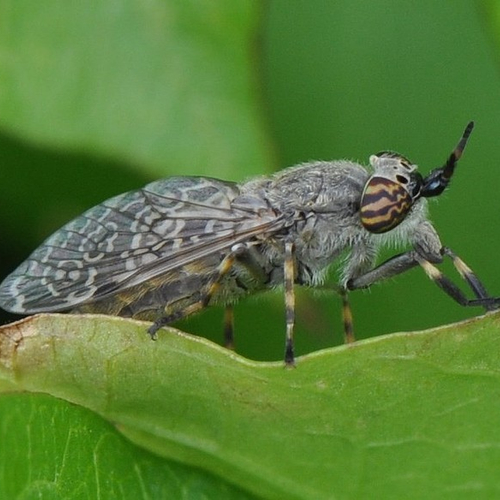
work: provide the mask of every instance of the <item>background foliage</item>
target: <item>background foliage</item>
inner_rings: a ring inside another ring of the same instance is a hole
[[[1,232],[0,261],[2,278],[48,235],[73,216],[111,196],[163,176],[178,174],[204,174],[237,181],[309,159],[351,158],[365,162],[370,154],[383,149],[398,150],[419,164],[424,172],[444,162],[470,118],[477,126],[449,191],[431,206],[432,217],[443,240],[470,264],[493,293],[500,293],[500,262],[497,258],[499,217],[497,159],[500,95],[498,64],[499,9],[496,1],[433,2],[426,0],[412,6],[391,0],[368,4],[360,0],[331,2],[258,2],[221,0],[201,6],[195,2],[122,0],[118,2],[99,0],[79,6],[58,0],[40,2],[0,0],[0,224]],[[416,270],[389,283],[352,295],[357,338],[439,325],[477,314],[476,310],[461,309]],[[237,308],[237,349],[244,355],[255,360],[281,360],[284,333],[282,297],[278,292],[248,300]],[[305,293],[300,293],[297,349],[300,354],[341,343],[339,300],[334,296]],[[214,309],[182,323],[183,330],[220,340],[221,310]],[[30,404],[11,396],[1,402],[4,414],[27,415],[15,405]],[[13,317],[2,315],[4,323]]]

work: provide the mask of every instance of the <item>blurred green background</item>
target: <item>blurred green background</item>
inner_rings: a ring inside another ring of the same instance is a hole
[[[369,1],[218,1],[205,4],[177,1],[97,1],[79,6],[56,0],[41,3],[0,1],[0,279],[7,275],[46,237],[71,218],[107,198],[163,176],[201,174],[238,181],[311,159],[347,158],[366,163],[370,154],[386,149],[399,151],[421,166],[422,173],[442,164],[452,150],[469,120],[476,120],[476,128],[449,191],[431,204],[431,216],[445,245],[450,246],[476,271],[493,295],[500,295],[500,223],[499,180],[500,84],[498,38],[499,5],[492,1],[423,1],[411,4],[394,0]],[[389,332],[427,328],[479,314],[481,310],[460,308],[417,269],[388,282],[351,295],[357,338],[364,338]],[[247,300],[236,307],[236,350],[252,359],[281,359],[284,340],[284,311],[282,294],[276,291]],[[298,294],[297,354],[301,354],[342,342],[340,302],[335,295],[302,290]],[[181,323],[182,329],[221,342],[222,310],[215,308]],[[459,282],[450,264],[442,268]],[[2,324],[14,318],[2,313]]]

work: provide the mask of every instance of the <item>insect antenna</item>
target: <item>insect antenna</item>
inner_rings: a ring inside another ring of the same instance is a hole
[[[451,154],[443,167],[432,170],[428,176],[424,178],[421,196],[427,197],[431,197],[439,195],[445,190],[454,172],[456,164],[461,157],[466,145],[474,126],[474,122],[472,121],[468,123],[458,144]]]

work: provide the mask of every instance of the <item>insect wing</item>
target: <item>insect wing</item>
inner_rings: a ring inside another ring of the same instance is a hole
[[[153,182],[142,189],[117,196],[89,210],[53,234],[0,285],[0,305],[11,312],[30,313],[70,309],[82,303],[105,297],[212,254],[226,250],[236,243],[249,240],[253,237],[277,231],[283,227],[283,223],[261,198],[241,196],[236,184],[203,177],[174,177]]]

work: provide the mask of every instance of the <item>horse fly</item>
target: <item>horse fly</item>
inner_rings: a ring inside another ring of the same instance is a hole
[[[238,184],[205,177],[173,177],[151,183],[142,189],[117,196],[89,210],[53,234],[0,285],[0,306],[8,311],[24,314],[69,310],[82,313],[92,312],[154,320],[148,331],[154,339],[160,328],[218,302],[226,306],[225,323],[226,346],[233,343],[233,304],[244,296],[264,289],[284,285],[286,312],[285,364],[294,365],[293,335],[295,314],[294,285],[318,286],[323,283],[329,266],[336,261],[340,267],[338,291],[342,297],[345,339],[353,342],[352,316],[347,297],[349,291],[364,288],[418,266],[445,292],[462,306],[481,306],[488,311],[500,307],[500,299],[490,296],[479,279],[457,255],[442,244],[427,215],[427,198],[440,195],[448,185],[473,128],[472,121],[443,167],[437,168],[424,177],[417,170],[417,166],[401,155],[387,151],[371,156],[369,169],[352,161],[310,162]],[[475,296],[471,300],[435,266],[446,258],[450,259]],[[374,267],[378,249],[394,242],[408,245],[410,249]]]

